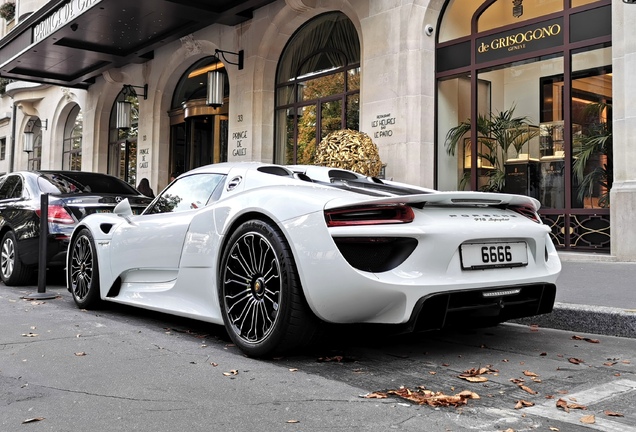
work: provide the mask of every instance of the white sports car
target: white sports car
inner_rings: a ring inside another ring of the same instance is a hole
[[[525,196],[475,192],[443,192],[367,177],[342,169],[313,166],[287,166],[250,162],[208,165],[183,174],[162,191],[141,215],[133,215],[125,200],[110,214],[94,214],[82,219],[72,234],[67,261],[67,286],[79,308],[93,308],[103,301],[111,301],[225,325],[234,343],[250,356],[266,356],[296,348],[310,340],[321,322],[394,324],[401,331],[435,330],[465,320],[490,324],[552,311],[561,265],[547,226],[542,224],[537,213],[539,201]]]

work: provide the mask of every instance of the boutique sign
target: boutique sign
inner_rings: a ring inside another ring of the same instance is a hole
[[[503,32],[477,39],[476,44],[476,59],[478,63],[504,59],[515,55],[528,53],[540,50],[556,47],[563,45],[564,38],[563,33],[563,18],[556,19],[523,27]]]
[[[101,0],[70,0],[70,1],[57,8],[45,18],[33,26],[33,43],[37,43],[61,28],[95,5],[101,2]]]

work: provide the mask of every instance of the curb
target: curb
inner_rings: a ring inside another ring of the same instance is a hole
[[[636,310],[627,310],[609,307],[569,304],[556,302],[551,313],[511,321],[521,324],[571,331],[621,337],[636,338]]]

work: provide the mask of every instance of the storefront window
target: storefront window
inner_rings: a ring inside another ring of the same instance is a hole
[[[611,49],[611,1],[570,2],[525,0],[514,5],[524,5],[521,16],[512,17],[511,1],[489,0],[471,7],[470,27],[473,31],[439,45],[437,51],[437,144],[437,188],[444,190],[476,190],[520,194],[533,197],[540,201],[542,218],[552,227],[552,236],[557,246],[569,249],[609,250],[609,193],[612,183],[612,150],[611,117],[612,100]],[[459,5],[470,6],[462,0],[450,1],[442,21],[443,25],[456,22],[465,23],[467,12],[458,9]],[[459,34],[454,30],[440,29],[440,41],[444,35]]]
[[[346,128],[357,130],[359,126],[360,54],[360,45],[356,31],[350,20],[344,15],[338,12],[321,15],[303,26],[292,38],[285,49],[278,66],[276,100],[276,129],[275,160],[280,163],[312,163],[316,146],[329,133]]]
[[[572,162],[573,206],[580,208],[606,208],[610,207],[609,192],[612,184],[613,176],[611,111],[612,101],[611,48],[579,50],[572,55],[572,83],[571,100],[573,140]]]
[[[82,149],[82,135],[83,125],[82,114],[79,106],[77,104],[71,111],[67,119],[64,130],[63,153],[62,169],[81,171]]]

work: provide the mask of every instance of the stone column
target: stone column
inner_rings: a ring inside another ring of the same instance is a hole
[[[633,82],[636,75],[636,40],[633,36],[636,25],[636,4],[627,4],[622,1],[613,1],[612,7],[613,107],[613,133],[614,179],[610,196],[611,208],[611,253],[618,261],[636,261],[636,87]]]

